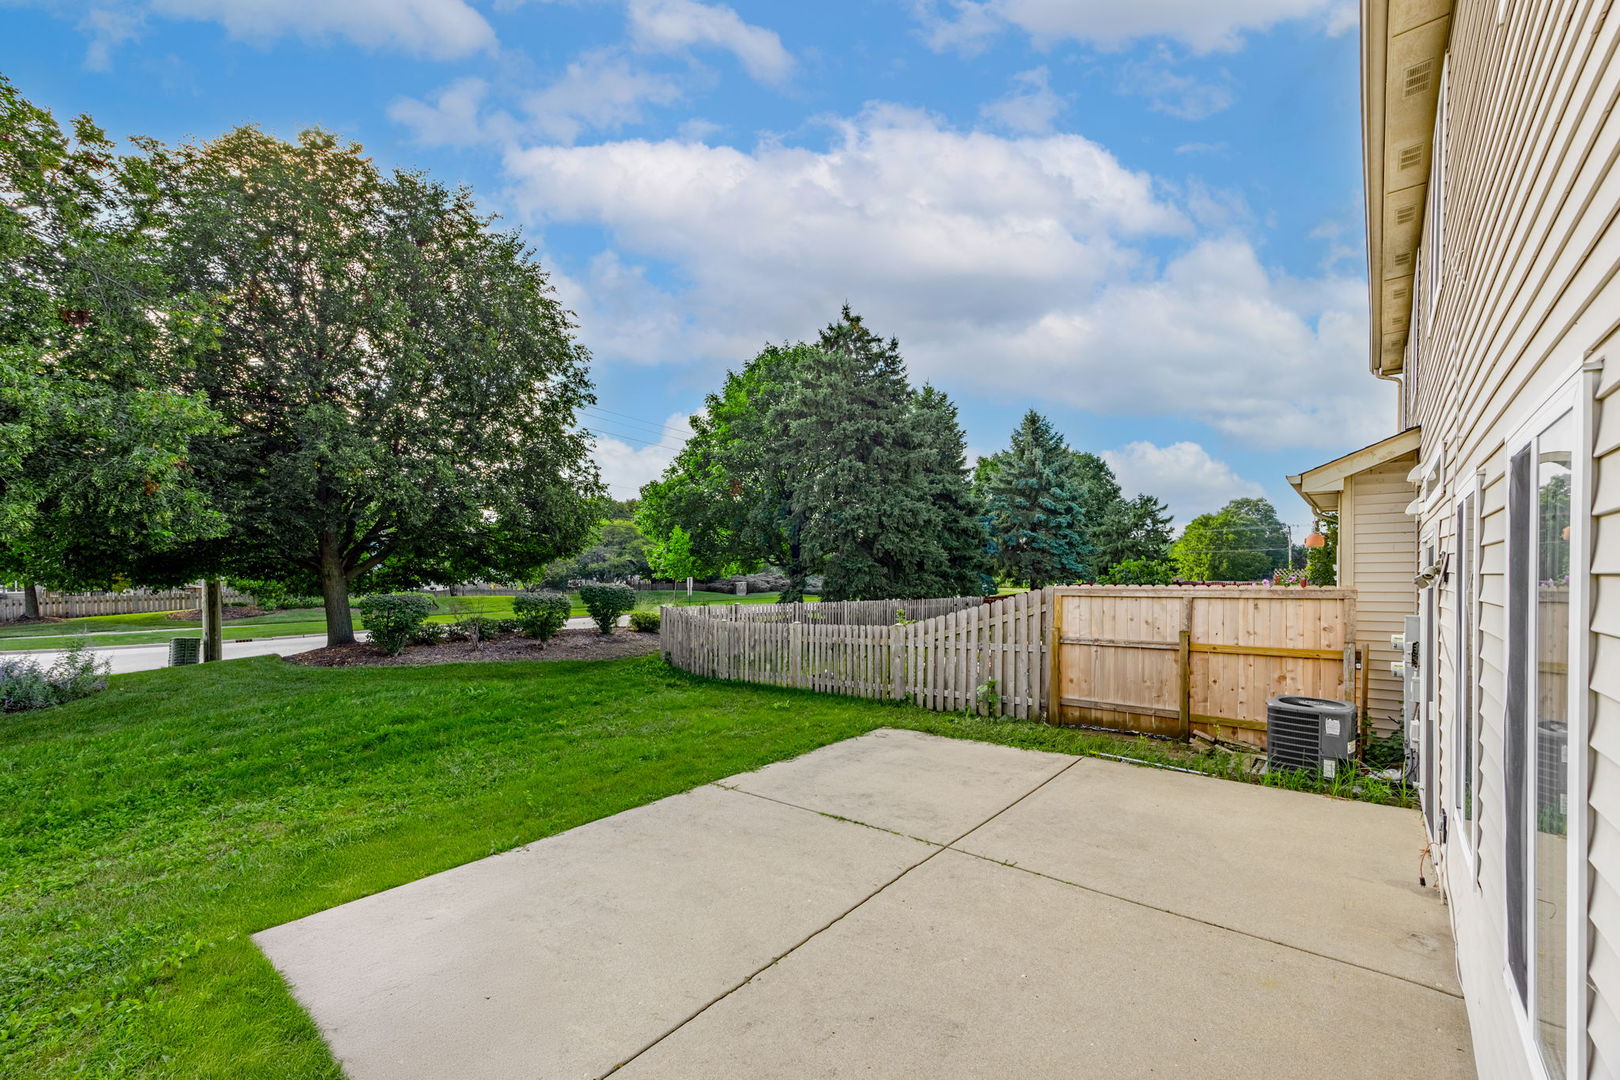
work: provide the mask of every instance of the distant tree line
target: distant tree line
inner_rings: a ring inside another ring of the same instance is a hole
[[[1094,454],[1073,452],[1046,419],[1031,411],[1018,426],[1007,449],[982,460],[970,471],[956,406],[943,391],[911,385],[897,339],[877,335],[848,307],[810,343],[770,346],[726,379],[691,422],[694,435],[660,479],[643,487],[636,519],[648,538],[656,575],[711,577],[777,566],[790,581],[783,599],[797,599],[811,575],[823,578],[822,595],[830,599],[912,597],[975,593],[993,589],[998,580],[1029,586],[1098,579],[1119,571],[1150,578],[1167,577],[1171,519],[1163,504],[1149,495],[1126,499],[1107,464]]]

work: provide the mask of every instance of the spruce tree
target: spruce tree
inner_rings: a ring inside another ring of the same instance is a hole
[[[805,543],[822,567],[824,596],[829,599],[872,599],[921,595],[926,566],[942,556],[929,525],[934,511],[922,479],[925,454],[910,422],[911,391],[897,341],[874,334],[846,305],[839,319],[819,334],[815,359],[800,370],[800,377],[781,405],[787,436],[784,447],[800,479],[795,488],[806,512]]]
[[[998,456],[993,468],[984,470],[986,507],[1000,568],[1013,579],[1034,588],[1088,577],[1090,553],[1084,538],[1084,517],[1070,450],[1048,420],[1031,409],[1013,432],[1009,449]]]
[[[913,395],[912,410],[914,425],[927,456],[923,459],[923,483],[934,510],[931,532],[939,553],[927,569],[924,595],[971,595],[993,590],[990,537],[984,521],[983,504],[974,489],[966,463],[966,440],[959,421],[957,408],[947,395],[928,384]]]

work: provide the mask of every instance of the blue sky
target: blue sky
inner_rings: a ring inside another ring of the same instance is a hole
[[[704,394],[766,342],[810,338],[846,300],[882,333],[898,335],[916,381],[933,381],[957,400],[973,452],[994,452],[1027,407],[1048,413],[1076,447],[1105,454],[1128,487],[1165,497],[1182,521],[1238,495],[1267,494],[1291,523],[1309,519],[1283,477],[1392,432],[1393,393],[1367,373],[1354,0],[884,0],[806,5],[647,0],[0,0],[0,71],[61,117],[87,111],[112,134],[202,139],[250,122],[284,135],[318,124],[361,142],[385,165],[419,167],[474,188],[482,205],[526,231],[593,350],[600,406],[590,414],[605,478],[622,495],[659,473]]]

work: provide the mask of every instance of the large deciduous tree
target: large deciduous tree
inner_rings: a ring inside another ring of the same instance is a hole
[[[464,580],[479,575],[518,578],[579,547],[591,528],[599,483],[574,411],[591,400],[586,351],[573,340],[573,324],[518,234],[495,231],[464,189],[452,190],[415,172],[382,173],[360,150],[321,131],[307,131],[290,144],[250,127],[174,151],[161,175],[167,211],[167,272],[182,292],[208,297],[207,325],[213,338],[183,382],[229,421],[229,431],[192,438],[189,464],[231,524],[227,535],[149,570],[191,574],[199,567],[257,579],[313,573],[323,593],[330,644],[352,641],[350,587],[385,561],[395,576]]]
[[[1239,498],[1231,501],[1217,512],[1198,516],[1190,521],[1182,535],[1171,548],[1171,556],[1181,577],[1205,581],[1252,581],[1261,579],[1287,560],[1289,543],[1286,530],[1269,501],[1262,498]]]
[[[142,139],[143,155],[120,156],[101,130],[83,116],[67,132],[0,75],[0,575],[73,587],[110,586],[130,573],[142,558],[221,531],[222,519],[211,510],[187,459],[190,438],[220,428],[205,399],[173,390],[195,349],[208,338],[197,322],[194,300],[165,275],[159,255],[164,238],[156,178],[162,152]]]

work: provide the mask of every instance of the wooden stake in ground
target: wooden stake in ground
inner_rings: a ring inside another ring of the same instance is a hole
[[[217,579],[205,580],[201,606],[202,628],[201,661],[205,662],[222,660],[223,634],[223,613],[222,582]]]

